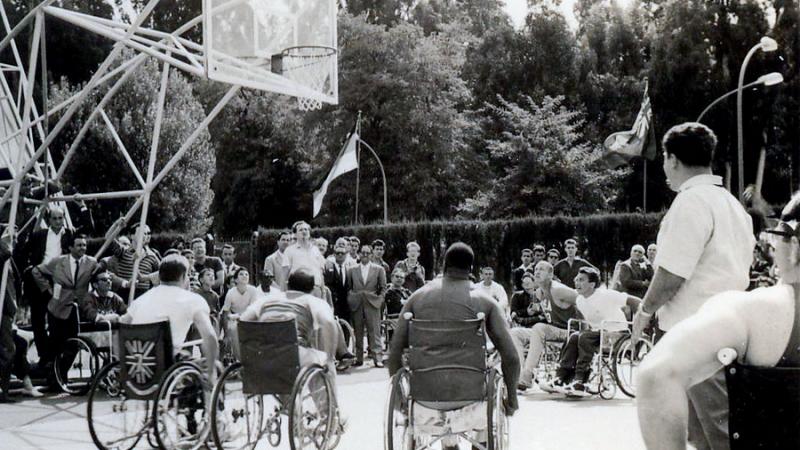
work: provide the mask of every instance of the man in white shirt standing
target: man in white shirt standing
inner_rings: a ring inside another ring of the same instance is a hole
[[[312,294],[320,298],[324,298],[323,291],[324,283],[323,272],[325,260],[317,247],[311,237],[311,226],[303,220],[293,223],[292,230],[295,234],[296,239],[296,243],[287,247],[284,253],[285,262],[284,271],[286,281],[289,275],[302,268],[308,269],[314,277],[315,283],[315,287]]]
[[[264,264],[264,273],[271,273],[274,278],[274,282],[279,286],[281,290],[286,290],[286,286],[287,280],[285,272],[286,263],[284,253],[286,249],[290,244],[291,238],[291,232],[287,230],[283,230],[279,234],[277,246],[277,250],[266,258]]]
[[[496,301],[500,306],[504,314],[507,318],[510,316],[509,311],[509,305],[507,293],[503,287],[498,283],[494,281],[494,272],[493,268],[488,266],[481,269],[481,277],[482,281],[474,284],[473,289],[481,290]]]
[[[712,174],[711,165],[717,140],[713,132],[701,123],[685,123],[671,128],[663,138],[664,158],[663,167],[669,186],[678,193],[662,221],[657,240],[658,251],[654,263],[655,275],[634,319],[634,340],[640,336],[654,314],[659,318],[658,337],[683,320],[695,314],[711,296],[729,290],[745,290],[749,283],[749,270],[755,245],[751,218],[736,198],[723,188],[721,178]],[[688,390],[689,408],[688,439],[697,449],[729,449],[727,412],[728,406],[723,373],[721,369],[709,378],[696,384]],[[645,399],[637,399],[640,412],[644,408],[657,407]]]

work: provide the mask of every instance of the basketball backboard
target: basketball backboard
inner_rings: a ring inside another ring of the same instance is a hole
[[[303,99],[311,100],[305,109],[319,107],[321,102],[333,104],[338,103],[337,32],[336,24],[337,12],[337,0],[204,0],[204,41],[207,75],[210,79],[298,97],[303,108]]]

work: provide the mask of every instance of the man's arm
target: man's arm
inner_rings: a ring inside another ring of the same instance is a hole
[[[56,262],[58,261],[58,258],[55,258],[46,264],[40,264],[32,269],[32,274],[41,292],[51,292],[52,290],[50,285],[44,275],[52,276]]]
[[[553,298],[571,304],[576,304],[576,300],[578,295],[576,290],[569,287],[565,285],[557,285],[555,286],[551,286],[551,290]]]
[[[412,312],[414,299],[416,298],[413,294],[408,302],[403,306],[395,328],[394,333],[390,342],[389,355],[387,362],[387,366],[390,376],[394,375],[396,372],[402,368],[402,357],[404,350],[408,345],[408,322],[404,316],[406,312]]]
[[[501,367],[505,383],[507,387],[508,398],[507,399],[509,416],[518,408],[516,387],[518,383],[520,368],[520,360],[512,339],[502,311],[500,305],[491,300],[491,307],[486,318],[487,332],[491,340],[501,357]]]
[[[381,270],[379,270],[378,277],[378,290],[377,295],[381,295],[385,294],[386,288],[386,274],[383,268],[379,266],[377,267]]]
[[[639,339],[643,331],[648,325],[653,314],[662,306],[672,299],[686,280],[683,278],[670,272],[663,267],[659,267],[656,272],[652,282],[639,308],[634,317],[633,323],[632,341],[635,342]]]
[[[203,356],[205,357],[208,380],[211,386],[214,386],[216,382],[215,362],[217,361],[218,353],[218,344],[215,331],[209,317],[209,311],[206,309],[198,309],[193,316],[193,322],[202,339],[202,344]]]
[[[651,450],[682,450],[686,448],[688,413],[687,389],[715,374],[722,366],[716,356],[719,350],[726,347],[733,347],[742,356],[748,345],[748,330],[745,320],[728,305],[721,302],[713,307],[705,307],[670,330],[659,342],[642,362],[637,377],[637,408],[640,426],[646,446]]]

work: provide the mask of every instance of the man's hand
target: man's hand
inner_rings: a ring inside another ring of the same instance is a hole
[[[653,314],[646,313],[642,311],[642,307],[640,306],[633,318],[633,326],[631,338],[631,344],[633,348],[641,338],[645,329],[649,324]]]
[[[518,401],[517,396],[515,390],[508,390],[507,398],[505,400],[506,415],[510,417],[519,409]]]

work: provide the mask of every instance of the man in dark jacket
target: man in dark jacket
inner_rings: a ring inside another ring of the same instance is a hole
[[[632,247],[629,259],[621,263],[619,269],[619,291],[641,298],[646,293],[653,275],[652,267],[647,262],[645,258],[645,250],[643,246],[637,244]]]
[[[511,314],[512,322],[521,327],[530,328],[536,324],[542,322],[547,323],[547,320],[539,300],[535,297],[536,287],[533,273],[527,272],[522,276],[521,283],[522,289],[514,293],[510,303]]]

